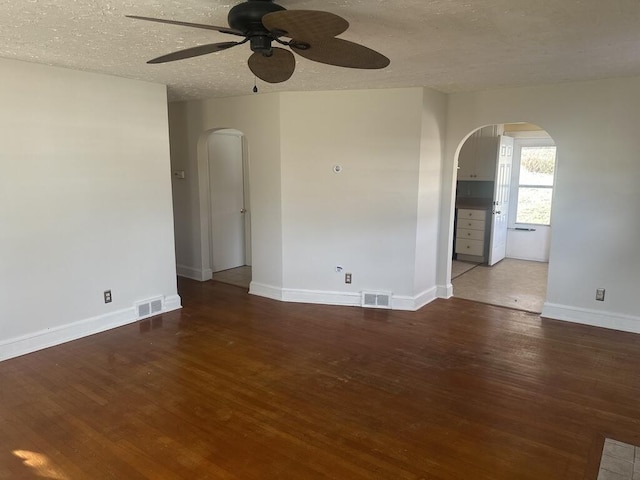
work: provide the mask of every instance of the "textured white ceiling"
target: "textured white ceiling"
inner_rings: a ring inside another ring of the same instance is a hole
[[[640,0],[282,0],[277,3],[289,9],[309,9],[330,11],[348,19],[352,26],[341,38],[364,44],[391,58],[391,66],[383,70],[353,70],[315,63],[297,56],[297,70],[291,80],[275,86],[258,81],[261,92],[420,86],[428,86],[446,93],[506,86],[530,85],[619,76],[640,75]],[[29,61],[168,84],[170,100],[180,100],[249,94],[255,80],[246,63],[251,51],[246,44],[223,52],[167,64],[147,65],[146,60],[183,48],[222,41],[235,41],[236,37],[212,31],[126,19],[127,14],[171,19],[225,26],[227,13],[236,2],[217,0],[0,0],[0,57]]]

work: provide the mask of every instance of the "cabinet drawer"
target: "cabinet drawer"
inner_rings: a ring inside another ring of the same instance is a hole
[[[461,239],[475,240],[479,240],[484,241],[484,237],[485,233],[483,230],[475,230],[465,229],[459,228],[456,233],[456,238]]]
[[[486,210],[466,209],[458,209],[458,219],[467,219],[480,220],[484,221],[486,218]]]
[[[458,218],[457,225],[457,229],[462,229],[479,230],[484,231],[485,227],[485,220],[476,220],[470,219]]]
[[[484,256],[484,242],[479,240],[457,239],[455,252],[458,254],[462,254],[480,256]]]

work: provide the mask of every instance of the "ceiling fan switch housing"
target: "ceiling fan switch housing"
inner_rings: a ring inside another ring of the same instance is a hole
[[[271,56],[272,52],[271,40],[268,36],[262,35],[250,36],[250,47],[253,52],[257,52],[261,53],[266,56]]]

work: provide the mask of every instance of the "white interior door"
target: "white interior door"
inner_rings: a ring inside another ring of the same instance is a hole
[[[245,215],[242,135],[222,132],[214,132],[209,137],[208,143],[211,223],[211,262],[213,271],[217,272],[245,265]]]
[[[507,231],[508,225],[509,202],[511,179],[511,174],[513,151],[513,138],[504,136],[501,136],[498,151],[498,156],[495,181],[491,223],[491,230],[488,265],[493,265],[505,258],[506,254]]]

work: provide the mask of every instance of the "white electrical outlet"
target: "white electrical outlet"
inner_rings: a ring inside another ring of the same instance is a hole
[[[596,291],[596,301],[604,301],[605,297],[605,289],[603,288],[598,288]]]

